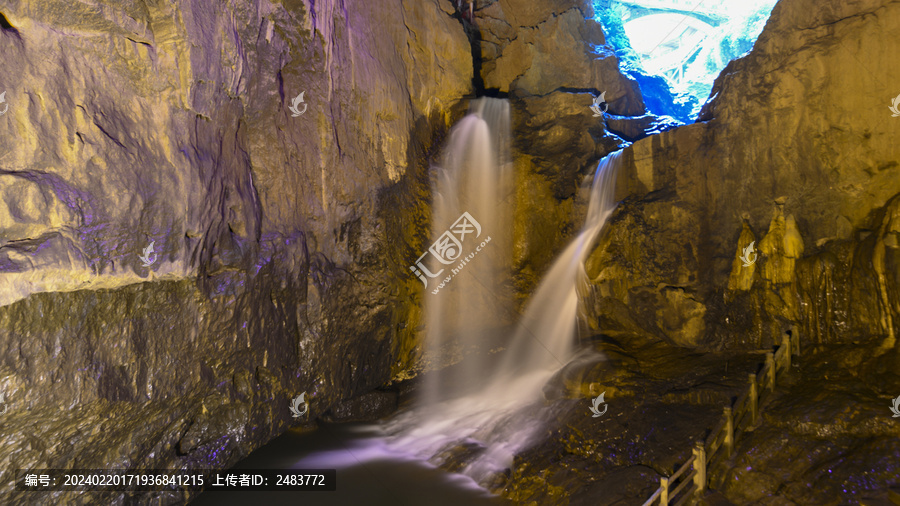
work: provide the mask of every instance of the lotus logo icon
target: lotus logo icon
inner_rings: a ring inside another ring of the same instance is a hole
[[[605,391],[596,398],[592,400],[592,408],[589,408],[592,413],[594,418],[599,417],[606,413],[608,407],[605,403],[604,399]],[[602,412],[597,409],[600,404],[604,404],[604,408]]]
[[[608,104],[605,100],[605,96],[606,90],[600,96],[593,99],[593,105],[589,108],[594,112],[593,117],[599,117],[608,110]]]
[[[900,95],[899,95],[893,99],[892,104],[893,105],[888,108],[893,112],[892,117],[895,117],[900,116]],[[1,98],[3,96],[1,95],[0,95]],[[3,100],[1,99],[0,99],[1,102]]]
[[[292,113],[292,117],[297,117],[305,113],[308,105],[304,102],[304,98],[305,90],[292,100],[292,104],[288,107]],[[302,111],[297,108],[300,104],[304,105]]]
[[[0,115],[4,114],[7,112],[9,105],[6,101],[5,97],[6,93],[6,91],[2,92],[4,93],[0,93],[0,104],[3,104],[3,108],[1,112],[0,110]]]
[[[890,408],[893,413],[894,413],[892,417],[900,417],[900,396],[897,396],[899,397],[895,399],[894,398],[892,407]]]
[[[157,255],[153,255],[151,260],[150,255],[154,253],[154,245],[155,241],[152,241],[148,247],[143,250],[143,254],[138,256],[143,261],[143,266],[149,267],[157,260]]]
[[[758,256],[755,252],[754,248],[755,240],[749,244],[750,245],[743,249],[743,253],[740,257],[743,263],[743,266],[746,267],[752,265],[757,260]],[[752,254],[752,260],[750,259]]]
[[[299,418],[303,416],[307,413],[308,409],[308,403],[304,400],[306,392],[304,392],[292,400],[289,409],[293,414],[293,418]],[[300,410],[301,403],[303,405],[303,409],[301,412]]]

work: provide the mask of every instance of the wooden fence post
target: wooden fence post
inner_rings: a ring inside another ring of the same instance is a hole
[[[770,351],[766,353],[766,364],[769,370],[768,373],[767,382],[770,392],[774,392],[775,388],[776,378],[776,365],[773,352]]]
[[[724,416],[726,421],[725,430],[725,436],[723,444],[726,449],[726,454],[729,459],[733,456],[734,448],[734,421],[732,409],[730,406],[724,408]]]
[[[784,358],[785,356],[785,366],[786,370],[790,370],[791,366],[792,357],[791,356],[793,351],[792,346],[792,334],[784,333],[782,341],[782,345],[785,349]]]
[[[695,472],[694,475],[694,492],[697,497],[701,497],[705,491],[707,483],[706,474],[707,468],[705,447],[703,441],[698,441],[693,450],[694,459],[693,466]]]
[[[661,487],[660,504],[662,506],[668,506],[669,498],[669,478],[665,477],[661,477],[660,480]]]
[[[756,425],[758,417],[758,387],[756,373],[749,373],[750,390],[749,395],[751,418],[751,425]]]

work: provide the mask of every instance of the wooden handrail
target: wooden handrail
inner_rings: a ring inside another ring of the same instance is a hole
[[[741,430],[743,431],[742,427],[743,423],[747,417],[747,411],[742,409],[734,418],[734,425],[737,430]]]
[[[749,390],[744,390],[735,402],[734,405],[735,416],[737,417],[745,411],[745,405],[749,396]]]
[[[767,351],[765,363],[758,374],[748,373],[748,387],[738,396],[733,405],[724,407],[723,417],[705,440],[697,442],[691,456],[672,476],[659,478],[661,485],[642,506],[651,506],[658,497],[662,506],[669,506],[669,501],[685,490],[689,491],[674,504],[678,506],[703,493],[707,486],[707,471],[714,455],[720,448],[724,448],[726,458],[732,458],[735,448],[736,430],[749,412],[752,426],[757,424],[759,416],[759,404],[764,391],[773,392],[781,371],[788,372],[791,367],[791,357],[794,350],[799,353],[799,335],[793,326],[790,334],[784,333],[781,345],[775,352]],[[674,490],[670,491],[669,487],[684,473],[690,464],[694,464],[692,472],[686,475]]]
[[[661,487],[655,491],[647,501],[644,502],[642,506],[651,506],[654,501],[659,497],[663,490]]]
[[[707,438],[706,441],[706,445],[709,446],[712,444],[724,428],[725,426],[725,421],[723,418],[715,427]]]
[[[705,444],[708,449],[708,453],[707,458],[711,460],[712,456],[720,449],[725,442],[724,430],[726,429],[726,419],[723,417],[707,439]]]
[[[661,487],[655,491],[647,501],[644,502],[642,506],[651,506],[654,501],[659,497],[663,490]]]
[[[694,467],[695,471],[693,475],[694,487],[695,493],[700,494],[706,490],[707,484],[707,455],[703,442],[697,442],[694,449],[692,451],[695,458],[694,460],[695,464]]]
[[[785,333],[782,338],[782,348],[786,348],[785,359],[785,363],[786,369],[790,369],[791,365],[791,360],[793,344],[792,341],[795,341],[793,329],[791,335]],[[799,338],[796,338],[798,350],[799,348]]]
[[[693,456],[687,460],[674,474],[669,477],[670,482],[675,481],[690,465],[694,461],[695,457]]]
[[[721,430],[716,436],[718,436],[710,442],[707,442],[706,445],[708,448],[708,457],[710,457],[716,453],[722,446],[724,439],[722,436]]]
[[[683,480],[675,489],[670,492],[670,498],[674,498],[686,487],[693,484],[692,479],[696,471],[692,471],[692,472],[686,475]]]

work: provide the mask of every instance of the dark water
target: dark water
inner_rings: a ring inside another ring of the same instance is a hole
[[[479,506],[512,504],[488,494],[467,477],[442,471],[424,462],[395,453],[385,447],[382,433],[378,426],[367,424],[343,424],[339,425],[324,425],[312,432],[289,431],[253,453],[236,465],[234,469],[268,468],[273,469],[337,469],[337,490],[332,492],[204,492],[190,505],[293,505],[426,506]]]

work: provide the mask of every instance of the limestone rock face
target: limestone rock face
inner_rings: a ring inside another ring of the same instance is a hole
[[[478,11],[477,20],[481,35],[482,73],[485,87],[522,95],[546,95],[556,90],[565,89],[606,91],[611,113],[625,115],[640,115],[645,111],[638,84],[618,71],[618,61],[613,52],[605,43],[605,38],[599,24],[594,20],[590,2],[579,0],[555,0],[547,2],[536,2],[528,0],[501,0]]]
[[[475,52],[480,54],[481,77],[485,88],[509,94],[512,106],[518,180],[517,184],[516,249],[514,264],[517,274],[517,287],[522,299],[534,288],[557,252],[561,250],[581,226],[585,210],[576,205],[578,191],[585,177],[593,174],[597,159],[627,144],[621,137],[610,133],[605,117],[594,116],[590,108],[594,98],[605,92],[609,116],[618,115],[618,127],[634,134],[636,138],[644,137],[649,126],[630,121],[630,117],[642,117],[645,108],[637,83],[620,72],[613,50],[605,44],[605,37],[599,24],[593,20],[592,2],[581,0],[554,0],[546,1],[498,0],[477,2],[476,27],[472,35]]]
[[[229,3],[100,1],[87,4],[53,0],[6,2],[0,10],[10,26],[0,29],[0,86],[10,108],[0,118],[0,382],[8,410],[3,469],[70,466],[106,468],[116,463],[137,467],[226,466],[294,423],[287,408],[289,399],[306,390],[312,416],[386,382],[408,361],[414,334],[403,325],[416,310],[410,295],[418,283],[406,270],[428,228],[409,217],[422,216],[425,156],[460,111],[462,95],[471,95],[472,57],[465,31],[438,0],[388,0],[358,3],[250,0]],[[64,434],[71,452],[37,448],[28,441],[52,439],[51,434]],[[128,438],[84,432],[107,416]],[[106,448],[107,455],[82,452],[94,446]],[[35,426],[33,414],[46,417]]]
[[[699,122],[639,140],[625,151],[618,193],[624,200],[588,266],[598,289],[619,300],[650,333],[673,341],[722,346],[763,346],[780,339],[780,332],[797,323],[805,341],[821,342],[878,336],[886,346],[894,344],[900,307],[894,213],[900,189],[900,174],[895,141],[900,133],[900,121],[888,111],[900,74],[893,55],[900,53],[900,41],[890,35],[900,30],[900,5],[873,2],[811,4],[804,0],[781,0],[751,53],[731,63],[720,75]],[[675,330],[662,315],[680,309],[684,302],[668,294],[683,293],[705,308],[705,332],[690,339]],[[750,267],[739,261],[742,250],[755,240],[758,258]],[[651,322],[638,316],[660,314]]]

